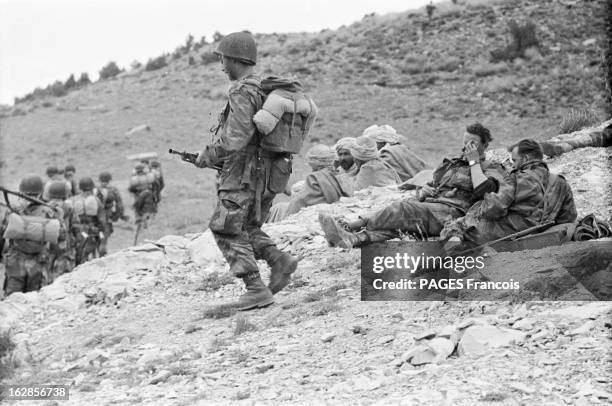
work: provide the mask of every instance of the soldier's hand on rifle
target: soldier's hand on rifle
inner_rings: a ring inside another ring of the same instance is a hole
[[[208,167],[212,166],[212,162],[211,162],[207,147],[199,153],[195,163],[196,166],[201,168]]]

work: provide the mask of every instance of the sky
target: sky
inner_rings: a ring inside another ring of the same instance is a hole
[[[404,11],[425,5],[429,0],[290,0],[270,0],[258,1],[236,0],[147,0],[0,0],[0,104],[12,104],[15,96],[22,96],[39,86],[43,87],[57,80],[65,81],[72,72],[78,78],[81,72],[87,72],[92,80],[97,80],[100,68],[110,61],[116,61],[120,67],[129,67],[134,60],[145,62],[148,58],[172,51],[190,34],[199,39],[203,34],[210,40],[215,30],[225,34],[233,31],[248,30],[255,33],[290,32],[316,32],[325,28],[334,29],[361,19],[366,14],[374,12],[378,14]]]

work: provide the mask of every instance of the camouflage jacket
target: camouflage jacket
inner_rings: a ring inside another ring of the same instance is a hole
[[[257,111],[261,109],[266,96],[260,88],[261,79],[255,75],[250,75],[235,82],[229,89],[228,103],[219,118],[219,122],[215,131],[212,142],[207,148],[207,153],[211,161],[216,165],[223,165],[217,180],[218,190],[241,190],[247,185],[254,189],[257,175],[255,169],[255,153],[257,146],[257,128],[253,121],[253,117]]]
[[[95,189],[95,193],[96,197],[100,200],[104,209],[105,215],[108,221],[116,221],[124,216],[124,208],[121,196],[119,191],[116,187],[112,186],[104,187],[100,186]]]
[[[433,181],[428,184],[437,190],[437,194],[426,199],[427,202],[434,202],[443,203],[457,208],[461,210],[465,213],[475,202],[482,199],[486,193],[494,192],[498,191],[500,183],[503,183],[507,175],[506,171],[501,164],[484,160],[480,162],[482,170],[487,179],[475,189],[473,187],[469,163],[460,158],[443,159],[442,164],[435,169],[433,175]]]
[[[547,166],[544,162],[538,160],[527,162],[511,172],[497,193],[489,193],[485,195],[479,210],[480,217],[490,220],[496,220],[512,214],[517,215],[528,223],[537,224],[552,220],[561,223],[572,222],[576,220],[577,214],[571,189],[564,178],[559,175],[551,174]]]

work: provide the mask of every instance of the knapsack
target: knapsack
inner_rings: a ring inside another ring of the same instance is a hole
[[[73,198],[74,206],[75,213],[79,216],[97,216],[99,200],[93,195],[84,196],[82,195],[78,195]]]
[[[301,83],[296,78],[283,78],[272,76],[263,79],[260,83],[254,79],[247,79],[245,83],[255,86],[265,94],[263,106],[253,117],[253,121],[261,135],[260,140],[260,147],[265,150],[275,152],[295,154],[299,153],[317,115],[318,110],[313,100],[303,92]]]

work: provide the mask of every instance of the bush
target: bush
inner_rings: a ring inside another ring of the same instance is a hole
[[[160,69],[167,66],[167,62],[165,56],[163,56],[163,55],[153,59],[149,59],[145,66],[145,71],[151,71]]]
[[[64,87],[67,91],[77,86],[77,83],[75,79],[73,74],[71,74],[68,79],[64,82]]]
[[[218,31],[216,31],[213,35],[213,42],[216,43],[222,40],[224,36],[223,34],[222,34]]]
[[[86,72],[82,72],[77,82],[77,86],[80,87],[85,86],[91,84],[91,81],[87,73]]]
[[[55,97],[59,97],[63,96],[67,94],[67,92],[62,81],[57,81],[48,87],[49,94]]]
[[[523,58],[527,49],[531,47],[540,48],[536,35],[536,27],[534,23],[530,21],[521,26],[514,20],[510,20],[508,23],[508,27],[510,31],[511,41],[507,46],[494,50],[490,52],[492,62],[507,61],[511,61],[517,58]]]
[[[257,330],[257,326],[250,322],[249,320],[242,316],[238,316],[236,319],[236,326],[234,332],[234,336],[237,336],[249,331],[255,331]]]
[[[563,118],[559,126],[559,134],[565,134],[594,126],[600,124],[600,119],[594,111],[586,108],[580,109],[573,109],[565,116]]]
[[[100,80],[104,80],[115,76],[121,72],[121,71],[117,65],[114,61],[111,61],[99,71]]]
[[[194,56],[189,56],[188,63],[189,66],[192,66],[196,64],[196,62],[194,58],[192,57]]]

